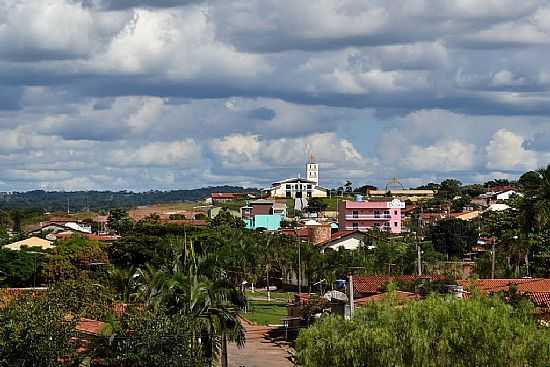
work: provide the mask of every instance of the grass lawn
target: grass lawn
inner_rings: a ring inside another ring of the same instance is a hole
[[[261,301],[249,301],[249,308],[248,312],[243,315],[246,319],[257,324],[262,325],[274,324],[278,325],[282,324],[281,318],[287,316],[287,310],[286,303]]]
[[[270,295],[271,296],[271,300],[277,303],[281,303],[286,304],[290,298],[291,301],[294,297],[294,292],[272,291]],[[263,290],[255,290],[254,294],[250,290],[246,290],[245,293],[246,297],[250,300],[254,299],[263,298],[267,299],[267,291]]]

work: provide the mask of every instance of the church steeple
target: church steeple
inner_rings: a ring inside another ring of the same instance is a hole
[[[314,181],[317,186],[319,183],[319,179],[318,175],[319,171],[317,162],[316,164],[315,162],[315,158],[311,149],[309,149],[308,156],[308,161],[306,165],[306,179],[312,181]]]

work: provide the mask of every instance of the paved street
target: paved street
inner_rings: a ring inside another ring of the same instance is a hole
[[[239,349],[234,345],[230,345],[228,353],[229,357],[229,367],[282,367],[293,366],[289,359],[289,354],[287,350],[272,343],[264,337],[271,328],[263,326],[256,326],[245,324],[247,339],[246,345],[243,349]]]

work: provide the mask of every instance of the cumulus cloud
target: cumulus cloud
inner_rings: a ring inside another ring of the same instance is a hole
[[[474,145],[454,140],[452,141],[442,142],[432,146],[424,147],[414,145],[410,147],[403,164],[413,169],[420,171],[438,171],[442,172],[459,171],[465,171],[473,168],[475,163],[475,157],[476,149]]]
[[[550,4],[545,0],[450,0],[394,1],[322,0],[318,1],[262,0],[219,1],[215,0],[0,0],[0,189],[53,188],[178,188],[229,182],[257,185],[302,172],[307,147],[312,147],[322,165],[326,185],[340,185],[343,179],[379,184],[396,175],[412,185],[453,175],[468,183],[495,174],[513,177],[550,161],[547,117],[550,112],[549,26]]]
[[[537,155],[535,151],[528,150],[523,147],[524,142],[524,138],[510,131],[503,129],[499,129],[494,135],[486,149],[488,157],[487,168],[494,170],[529,170],[538,168],[538,162]]]
[[[301,138],[264,139],[256,135],[232,135],[210,141],[210,148],[217,160],[221,162],[222,167],[226,169],[240,169],[244,171],[256,171],[268,176],[263,178],[274,178],[272,170],[283,169],[295,176],[302,171],[307,159],[307,153],[310,149],[325,172],[330,172],[329,177],[334,174],[341,174],[348,178],[355,171],[360,170],[364,176],[372,169],[375,163],[365,157],[356,149],[351,141],[338,138],[335,133],[312,134]]]
[[[13,1],[5,0],[0,2],[0,58],[11,60],[18,60],[29,61],[55,59],[73,59],[91,55],[101,47],[101,42],[106,41],[124,25],[124,16],[98,14],[85,8],[79,3],[66,0],[32,1]]]
[[[170,142],[156,142],[132,148],[120,149],[115,150],[111,153],[110,162],[115,166],[131,167],[140,166],[152,167],[161,166],[170,166],[177,168],[199,165],[201,162],[201,148],[191,139],[186,140]]]

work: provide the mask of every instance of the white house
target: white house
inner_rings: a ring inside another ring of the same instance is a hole
[[[496,200],[509,200],[512,195],[524,196],[522,194],[514,190],[508,190],[506,191],[500,192],[496,194]]]
[[[365,234],[359,231],[341,231],[333,234],[330,240],[318,244],[321,250],[321,253],[324,253],[326,249],[339,250],[337,249],[343,248],[347,250],[355,250],[366,243],[364,243]]]

